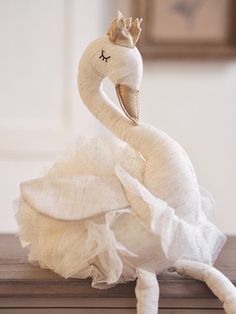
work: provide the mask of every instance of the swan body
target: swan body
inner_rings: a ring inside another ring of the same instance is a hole
[[[142,59],[135,45],[140,32],[140,20],[135,20],[132,24],[130,19],[125,20],[121,14],[113,22],[107,36],[98,39],[91,43],[85,51],[79,64],[78,85],[80,95],[90,112],[111,131],[118,140],[111,141],[96,139],[78,148],[70,158],[60,163],[56,163],[45,177],[27,182],[21,184],[21,197],[17,214],[17,219],[20,226],[20,237],[23,245],[30,245],[29,259],[66,277],[82,278],[91,277],[93,287],[106,288],[121,282],[126,282],[137,278],[136,295],[138,300],[137,314],[153,314],[158,312],[158,296],[159,290],[155,275],[171,267],[182,273],[191,274],[194,278],[201,279],[199,275],[199,266],[203,265],[209,273],[209,279],[218,278],[212,265],[225,242],[225,237],[207,218],[204,211],[211,206],[210,200],[201,193],[194,169],[187,155],[181,146],[161,130],[138,122],[138,93],[142,75]],[[235,288],[224,278],[227,288],[219,291],[213,287],[206,276],[205,281],[222,301],[228,313],[236,313],[236,306],[225,295],[230,293],[230,298],[236,298]],[[102,89],[102,82],[105,77],[109,78],[115,86],[123,113],[117,109]]]

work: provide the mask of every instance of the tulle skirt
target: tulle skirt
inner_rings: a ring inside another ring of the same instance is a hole
[[[84,278],[91,277],[93,286],[97,288],[108,288],[118,283],[134,280],[137,276],[136,269],[141,268],[157,274],[166,269],[173,266],[176,260],[183,258],[213,264],[225,241],[225,236],[208,219],[205,212],[212,207],[212,201],[206,194],[202,194],[202,210],[201,219],[194,225],[188,223],[176,216],[174,209],[170,208],[165,202],[157,201],[148,193],[142,185],[136,184],[137,195],[146,199],[149,204],[154,202],[153,206],[148,207],[149,221],[141,219],[136,213],[134,209],[129,206],[125,208],[99,213],[91,217],[73,221],[56,219],[43,214],[29,204],[21,197],[18,201],[16,218],[20,228],[19,233],[22,246],[30,246],[29,261],[38,264],[43,268],[49,268],[63,277]],[[121,176],[138,180],[142,179],[145,163],[141,155],[128,146],[118,142],[111,142],[100,139],[95,139],[79,146],[71,156],[55,164],[46,176],[53,177],[87,174],[117,176],[115,172],[116,165],[125,170]]]

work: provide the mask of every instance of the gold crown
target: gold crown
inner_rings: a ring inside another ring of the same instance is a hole
[[[141,31],[141,27],[140,27],[142,20],[137,18],[132,22],[132,18],[124,18],[121,12],[119,10],[117,18],[113,19],[113,20],[109,29],[107,33],[111,42],[118,45],[123,46],[130,48],[134,48],[139,38]]]

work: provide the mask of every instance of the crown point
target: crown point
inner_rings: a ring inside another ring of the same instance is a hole
[[[113,19],[110,27],[107,33],[111,42],[118,45],[124,46],[130,48],[134,48],[139,38],[141,31],[140,25],[142,20],[137,18],[132,22],[132,17],[126,18],[124,18],[124,17],[120,11],[118,11],[117,14],[117,18]]]
[[[117,20],[121,20],[119,19],[123,18],[123,13],[122,15],[121,11],[118,10],[117,13]]]
[[[132,21],[132,17],[127,18],[125,20],[126,27],[128,30],[131,26]]]

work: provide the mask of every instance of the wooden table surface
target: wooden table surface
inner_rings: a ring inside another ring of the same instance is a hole
[[[19,241],[16,235],[0,235],[0,298],[13,297],[17,298],[21,297],[36,298],[41,297],[67,298],[65,297],[98,298],[134,298],[134,283],[122,284],[107,290],[92,289],[90,280],[64,279],[49,270],[42,269],[37,266],[29,264],[27,260],[27,250],[21,248]],[[202,283],[189,278],[183,278],[174,273],[162,273],[158,278],[160,286],[161,298],[201,298],[215,298],[206,285]],[[220,255],[216,263],[216,267],[220,269],[236,285],[236,237],[229,237],[227,242]]]

